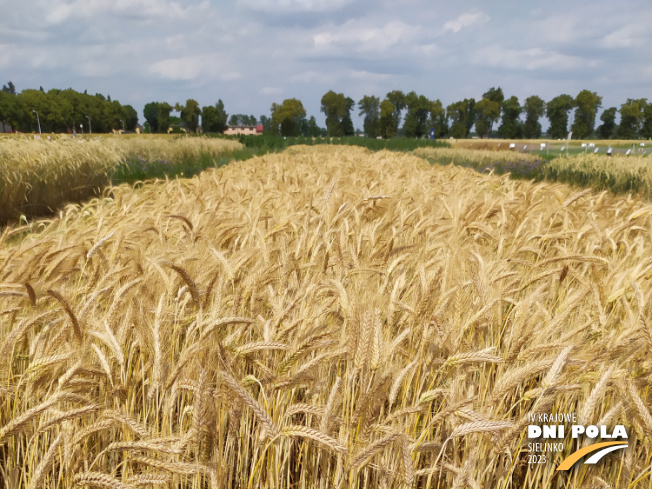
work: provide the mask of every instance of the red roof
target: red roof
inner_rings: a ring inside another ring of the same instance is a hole
[[[256,128],[256,132],[261,132],[262,134],[264,127],[263,125],[257,125]]]

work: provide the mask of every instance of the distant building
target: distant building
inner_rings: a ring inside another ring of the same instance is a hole
[[[224,133],[226,135],[237,135],[241,134],[246,135],[263,135],[263,125],[257,125],[255,126],[228,126]]]

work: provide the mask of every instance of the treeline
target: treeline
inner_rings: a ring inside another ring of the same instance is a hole
[[[473,134],[482,138],[495,136],[507,139],[535,139],[542,136],[541,119],[545,116],[549,120],[548,138],[565,138],[571,130],[575,139],[585,139],[595,137],[602,139],[618,138],[623,139],[652,138],[652,104],[645,99],[629,99],[618,108],[611,107],[603,111],[600,117],[601,125],[595,127],[597,110],[602,107],[602,97],[588,90],[582,90],[575,97],[565,94],[560,95],[547,102],[535,95],[528,97],[521,103],[516,96],[505,98],[502,88],[490,88],[478,102],[473,98],[455,102],[445,107],[440,100],[431,100],[412,91],[406,94],[398,90],[388,92],[382,101],[377,96],[364,96],[358,103],[359,115],[364,117],[364,132],[366,136],[389,138],[399,135],[410,137],[423,137],[433,129],[436,137],[467,138]],[[354,107],[354,101],[343,94],[329,91],[321,99],[321,110],[326,116],[327,131],[331,137],[352,134],[350,114]],[[574,118],[569,128],[569,117],[572,112]],[[620,124],[616,123],[617,114],[620,115]]]
[[[326,135],[326,130],[318,126],[314,116],[308,118],[305,109],[300,101],[294,98],[285,100],[282,104],[273,103],[270,110],[271,116],[261,115],[258,119],[254,115],[238,114],[227,115],[222,99],[212,106],[205,106],[200,108],[198,102],[193,99],[188,99],[184,106],[178,103],[173,106],[166,102],[150,102],[144,106],[145,127],[148,132],[168,132],[170,125],[174,126],[176,122],[185,129],[191,132],[196,132],[200,127],[204,133],[223,133],[230,126],[251,126],[262,125],[266,134],[279,134],[285,136],[291,136],[318,137]],[[171,115],[172,110],[179,112],[180,116],[176,117]],[[201,115],[201,125],[198,119]]]
[[[115,129],[135,130],[138,123],[137,111],[130,105],[122,105],[117,101],[101,94],[90,95],[86,92],[80,93],[72,89],[52,89],[47,91],[40,89],[26,89],[18,94],[13,83],[9,82],[0,89],[0,132],[12,131],[29,132],[38,132],[40,126],[41,132],[54,132],[58,133],[89,130],[100,133],[110,132]]]
[[[384,99],[371,95],[365,95],[357,103],[358,115],[363,117],[363,130],[366,137],[389,139],[396,136],[415,138],[427,137],[433,130],[436,138],[467,138],[473,135],[483,138],[494,137],[509,139],[535,139],[542,136],[541,118],[546,117],[549,122],[547,137],[555,139],[564,139],[571,130],[575,139],[599,138],[604,139],[618,138],[623,139],[652,138],[652,104],[645,99],[629,99],[619,107],[610,107],[603,111],[600,117],[601,124],[596,127],[596,116],[602,105],[602,96],[588,90],[582,90],[574,97],[567,94],[560,95],[547,102],[535,95],[528,97],[521,103],[516,96],[505,97],[501,88],[491,87],[478,102],[473,98],[466,99],[444,106],[440,100],[431,100],[413,91],[406,94],[398,89],[386,94]],[[330,90],[321,98],[321,112],[325,114],[326,134],[331,137],[351,136],[355,133],[351,116],[357,102],[343,94]],[[288,98],[281,104],[272,104],[270,130],[283,136],[310,135],[305,130],[305,111],[300,101]],[[572,114],[573,121],[569,126],[569,119]],[[621,123],[616,122],[619,114]]]
[[[596,126],[596,117],[602,105],[602,97],[589,90],[582,90],[574,97],[564,93],[546,102],[535,94],[521,101],[515,96],[505,97],[501,88],[491,87],[477,102],[473,97],[445,105],[438,99],[432,100],[413,91],[406,94],[398,89],[388,92],[383,99],[373,95],[365,95],[357,102],[341,93],[330,90],[321,97],[321,111],[325,117],[326,128],[319,127],[314,116],[308,117],[301,101],[295,98],[272,104],[269,117],[233,113],[229,118],[221,99],[215,105],[201,107],[195,99],[187,99],[185,103],[150,102],[144,106],[145,128],[147,132],[168,133],[171,128],[178,131],[222,133],[230,126],[248,126],[263,125],[265,133],[286,136],[322,137],[344,137],[356,134],[351,116],[357,105],[358,115],[363,118],[363,131],[366,137],[387,139],[398,136],[413,138],[427,137],[433,131],[436,138],[498,137],[508,139],[535,139],[542,136],[541,118],[548,118],[547,138],[564,139],[571,130],[573,138],[627,139],[652,138],[652,103],[644,99],[628,99],[619,107],[607,107],[599,117],[601,124]],[[11,82],[0,90],[0,130],[36,131],[38,122],[44,132],[64,132],[92,124],[93,132],[108,132],[114,129],[134,130],[138,122],[137,112],[129,105],[123,105],[100,94],[90,95],[72,90],[25,90],[18,94]],[[171,115],[175,110],[180,116]]]

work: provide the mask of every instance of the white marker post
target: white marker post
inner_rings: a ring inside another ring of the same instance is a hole
[[[32,110],[32,112],[36,114],[37,118],[39,133],[40,136],[42,134],[41,129],[40,120],[38,112],[36,110]]]
[[[571,130],[568,134],[567,141],[568,139],[568,144],[566,148],[566,155],[568,158],[568,151],[570,144],[570,143],[572,136],[572,132]]]

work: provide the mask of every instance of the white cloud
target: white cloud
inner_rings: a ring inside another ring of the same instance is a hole
[[[632,25],[627,26],[610,33],[603,38],[601,42],[602,45],[607,48],[627,48],[635,46],[643,46],[647,42],[645,38],[648,33],[644,31],[642,32],[638,26]]]
[[[323,81],[326,74],[320,71],[308,70],[297,73],[289,77],[289,81],[293,83],[314,83]]]
[[[143,19],[160,18],[171,20],[176,20],[186,17],[190,10],[205,10],[209,8],[209,2],[205,1],[198,5],[184,8],[178,2],[167,0],[80,0],[66,1],[59,0],[49,4],[46,19],[53,24],[59,24],[69,20],[78,19],[96,19],[109,14]]]
[[[107,77],[116,74],[117,71],[123,71],[116,69],[113,64],[110,64],[105,61],[95,61],[91,60],[82,62],[76,65],[76,71],[85,77]]]
[[[13,72],[20,71],[15,67],[20,67],[20,70],[28,69],[36,71],[41,70],[51,70],[61,68],[61,63],[57,56],[54,56],[52,52],[46,49],[36,50],[25,47],[7,44],[0,44],[0,68]],[[40,82],[38,85],[44,84]]]
[[[556,12],[536,22],[532,23],[530,30],[536,36],[543,42],[560,45],[574,42],[586,35],[587,26],[578,22],[575,16],[573,16],[559,12]]]
[[[187,52],[188,47],[188,43],[186,41],[186,36],[183,34],[177,34],[179,35],[166,36],[164,40],[166,49],[168,53],[175,52]]]
[[[283,89],[276,87],[264,87],[259,90],[259,94],[266,95],[279,95],[283,93]]]
[[[353,70],[350,74],[350,78],[356,79],[367,80],[371,79],[375,80],[380,79],[386,79],[391,77],[391,75],[384,74],[371,72],[364,70]]]
[[[420,48],[421,53],[426,56],[431,57],[443,54],[444,50],[437,44],[433,43],[426,43],[428,44],[421,45]]]
[[[273,13],[285,12],[289,13],[296,12],[319,12],[336,11],[349,4],[353,0],[238,0],[237,4],[249,9]]]
[[[488,15],[478,10],[473,10],[460,15],[457,19],[449,21],[444,24],[444,31],[458,32],[462,29],[476,24],[488,22],[491,19]]]
[[[603,38],[602,43],[605,47],[610,48],[619,48],[628,47],[632,45],[633,41],[630,34],[632,34],[628,28],[624,28],[613,32],[609,34]]]
[[[415,40],[418,35],[419,28],[400,21],[389,21],[381,27],[370,27],[357,22],[350,21],[342,25],[327,31],[322,31],[314,35],[313,40],[316,48],[326,48],[337,46],[353,49],[359,51],[369,51],[384,52],[393,46]]]
[[[471,58],[473,62],[477,65],[520,70],[534,70],[543,69],[559,71],[598,66],[599,62],[575,56],[567,55],[552,51],[547,52],[540,48],[534,48],[518,50],[514,49],[505,49],[498,46],[487,46],[476,51]]]
[[[202,54],[163,59],[149,65],[149,72],[164,79],[175,80],[193,80],[204,77],[213,80],[217,79],[226,81],[240,78],[242,76],[236,70],[229,68],[227,63],[213,55],[200,55]]]

